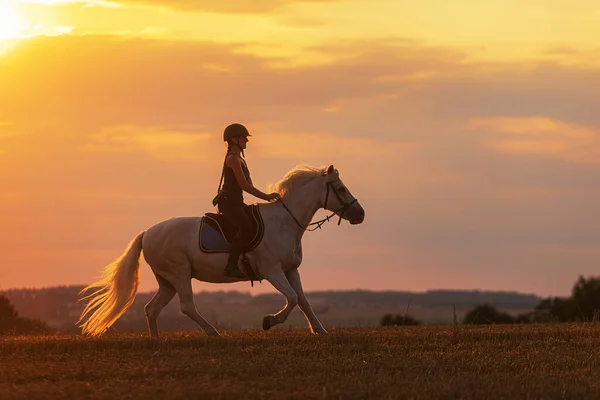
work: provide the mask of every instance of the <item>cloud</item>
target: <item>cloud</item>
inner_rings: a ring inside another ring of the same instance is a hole
[[[412,48],[389,48],[399,56],[380,64],[384,50],[378,59],[357,51],[357,59],[321,66],[279,69],[269,65],[270,59],[239,53],[244,47],[200,42],[177,42],[89,36],[65,36],[60,38],[39,38],[24,42],[2,61],[0,81],[5,89],[0,94],[0,102],[9,113],[28,125],[35,124],[28,115],[36,102],[44,107],[36,107],[39,120],[51,119],[91,129],[96,120],[108,125],[164,125],[174,121],[181,124],[212,128],[217,120],[219,128],[229,118],[257,121],[272,120],[274,115],[284,115],[283,122],[310,112],[312,118],[301,118],[301,122],[323,123],[321,130],[332,132],[344,131],[344,135],[362,136],[371,130],[364,125],[374,112],[384,113],[393,120],[412,117],[418,104],[408,94],[413,88],[377,81],[379,76],[387,75],[401,68],[408,74],[418,72],[424,64],[432,65],[432,61],[423,54],[411,56]],[[343,120],[348,113],[356,116],[351,125],[330,123]],[[317,126],[294,126],[293,129],[312,130]],[[53,49],[58,43],[65,50],[57,54]],[[20,93],[36,93],[24,98]],[[361,117],[363,110],[370,115]],[[85,93],[86,102],[80,100]],[[378,104],[374,111],[371,104]]]
[[[542,51],[542,55],[554,60],[559,63],[565,65],[582,67],[583,68],[592,66],[593,69],[597,69],[600,65],[600,48],[589,48],[585,49],[579,48],[573,46],[556,44],[556,45],[548,47]]]
[[[570,161],[588,163],[600,163],[600,130],[593,129],[547,118],[536,117],[528,118],[514,118],[498,117],[496,118],[474,118],[469,123],[469,127],[473,129],[504,133],[507,137],[488,141],[489,146],[497,151],[510,154],[551,156]]]
[[[474,118],[469,121],[469,127],[473,129],[481,129],[479,128],[489,129],[500,132],[531,136],[531,135],[548,137],[549,135],[580,139],[590,139],[597,135],[591,129],[570,124],[548,118],[540,117],[521,118],[507,117],[497,117],[495,118]]]
[[[559,123],[554,129],[581,127],[591,131],[599,125],[595,92],[600,89],[600,81],[588,70],[545,63],[525,68],[511,64],[470,64],[465,52],[428,46],[409,40],[385,39],[378,41],[341,42],[310,49],[335,54],[335,63],[279,68],[271,64],[272,59],[242,53],[244,46],[187,41],[148,40],[106,36],[64,36],[59,38],[38,38],[25,42],[8,56],[0,59],[0,106],[19,128],[44,135],[51,120],[55,134],[68,139],[68,145],[78,149],[90,143],[89,137],[117,126],[128,126],[140,131],[180,130],[184,127],[216,135],[231,121],[242,121],[259,133],[252,145],[274,158],[276,149],[259,140],[261,132],[311,138],[301,144],[314,142],[319,156],[310,158],[315,163],[327,162],[338,153],[333,144],[338,137],[349,141],[344,154],[357,147],[379,151],[390,143],[412,143],[410,162],[419,164],[418,171],[426,171],[433,176],[467,177],[474,181],[491,176],[512,180],[520,186],[526,177],[535,185],[540,175],[529,165],[523,173],[508,176],[499,172],[513,169],[520,162],[507,156],[509,151],[528,151],[529,156],[545,156],[531,152],[532,144],[505,144],[502,153],[488,145],[493,141],[514,140],[498,130],[500,123],[523,126],[531,130],[544,124]],[[397,167],[408,155],[402,150],[403,157],[379,157],[374,163],[391,163]],[[482,136],[469,122],[494,132],[500,136]],[[279,150],[282,162],[293,155],[285,147]],[[547,168],[557,171],[565,167],[557,164]],[[36,119],[29,117],[32,109],[36,110]],[[58,44],[64,51],[54,52]],[[546,119],[535,120],[537,114]]]
[[[374,158],[385,158],[393,156],[402,151],[409,151],[415,147],[415,143],[394,141],[383,141],[366,137],[362,138],[347,138],[327,132],[301,133],[290,133],[267,132],[261,134],[255,149],[259,156],[264,157],[292,158],[301,155],[309,155],[316,158],[325,158],[331,154],[333,149],[337,157],[365,159]]]
[[[308,50],[334,53],[336,61],[323,65],[277,68],[270,63],[274,60],[243,53],[244,45],[221,45],[203,42],[130,39],[106,36],[71,36],[40,38],[24,42],[8,56],[0,60],[0,105],[19,126],[45,126],[47,120],[58,121],[79,134],[71,140],[85,142],[84,136],[95,134],[108,126],[128,126],[178,129],[182,126],[192,126],[199,131],[217,133],[232,120],[244,121],[250,126],[258,127],[266,121],[273,121],[281,132],[292,135],[316,132],[360,140],[374,135],[380,141],[427,143],[432,161],[457,163],[452,157],[472,157],[467,153],[479,148],[480,135],[473,135],[473,126],[465,128],[469,121],[502,115],[504,124],[522,124],[526,117],[528,124],[543,124],[550,120],[591,130],[600,125],[595,98],[600,82],[592,71],[546,63],[526,68],[510,64],[471,64],[463,51],[426,46],[411,40],[349,41],[314,47]],[[532,121],[535,115],[545,115],[547,120]],[[38,118],[30,119],[30,109],[35,109]],[[444,149],[448,146],[460,146],[450,153]],[[59,44],[64,51],[57,53],[53,50]],[[437,152],[445,152],[444,157],[438,157]]]
[[[554,119],[585,126],[600,126],[597,116],[600,111],[600,105],[593,101],[594,93],[600,86],[600,77],[597,72],[599,68],[592,64],[571,66],[563,65],[559,62],[540,62],[521,65],[516,64],[482,65],[466,65],[461,68],[451,70],[419,94],[436,100],[436,106],[434,110],[437,114],[458,116],[469,118],[476,116],[497,116],[516,117],[549,116]]]
[[[542,51],[543,54],[551,56],[574,56],[579,54],[581,52],[573,46],[565,45],[554,45],[546,48]]]
[[[214,134],[185,132],[161,129],[156,127],[113,126],[102,129],[99,133],[89,135],[89,142],[81,147],[83,151],[134,152],[145,152],[159,159],[194,162],[206,161],[206,157],[199,157],[201,148],[210,140],[214,140]]]
[[[271,13],[287,6],[302,3],[319,3],[336,2],[341,0],[268,0],[264,1],[248,0],[223,0],[219,1],[201,0],[113,0],[114,3],[126,5],[129,4],[139,4],[149,6],[157,6],[170,8],[176,10],[190,12],[204,12],[234,14],[258,14]]]

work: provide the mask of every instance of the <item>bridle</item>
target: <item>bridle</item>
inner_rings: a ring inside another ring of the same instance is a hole
[[[290,209],[286,206],[282,199],[279,200],[284,207],[292,217],[297,224],[300,228],[306,231],[313,231],[320,228],[324,223],[329,221],[334,215],[338,214],[339,216],[338,226],[340,225],[342,218],[345,213],[353,204],[357,202],[357,200],[355,197],[350,203],[345,203],[337,192],[333,187],[333,182],[327,182],[327,190],[324,203],[322,208],[326,209],[329,196],[330,190],[335,194],[338,200],[342,205],[342,207],[335,211],[333,213],[318,221],[310,223],[305,227],[301,224],[293,214]],[[311,225],[316,225],[316,227],[308,229]]]

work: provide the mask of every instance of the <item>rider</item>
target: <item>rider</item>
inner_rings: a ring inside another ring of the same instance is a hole
[[[219,213],[223,214],[231,224],[235,226],[238,230],[232,244],[225,272],[225,276],[236,277],[245,277],[238,267],[238,262],[244,246],[249,240],[251,226],[250,221],[245,211],[246,205],[243,198],[243,191],[263,200],[272,201],[280,198],[278,193],[267,194],[254,187],[250,175],[244,156],[244,153],[250,134],[244,124],[234,123],[226,127],[222,138],[228,145],[223,171],[223,185],[216,202]]]

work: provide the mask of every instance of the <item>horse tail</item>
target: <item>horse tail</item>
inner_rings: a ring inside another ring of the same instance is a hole
[[[82,295],[92,289],[97,289],[92,293],[81,298],[80,301],[89,300],[82,313],[77,325],[81,327],[83,333],[92,336],[101,336],[131,305],[135,299],[139,283],[139,260],[142,250],[142,239],[145,232],[141,232],[131,241],[122,255],[104,268],[101,279],[85,288],[78,294]],[[81,322],[89,315],[88,321]]]

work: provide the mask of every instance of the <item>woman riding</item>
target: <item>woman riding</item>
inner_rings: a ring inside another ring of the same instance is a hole
[[[218,211],[226,217],[228,221],[238,229],[232,244],[225,272],[225,276],[242,278],[246,276],[239,270],[238,262],[244,246],[249,240],[251,224],[245,210],[247,206],[244,202],[243,195],[244,191],[258,198],[268,201],[276,200],[280,198],[278,193],[267,194],[254,187],[250,175],[244,156],[244,151],[247,145],[250,134],[244,124],[234,123],[224,129],[223,139],[228,146],[223,168],[222,187],[213,202],[218,207]]]

